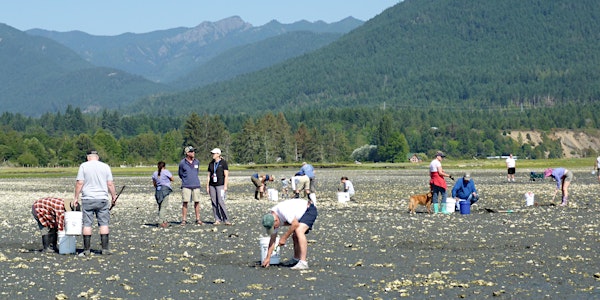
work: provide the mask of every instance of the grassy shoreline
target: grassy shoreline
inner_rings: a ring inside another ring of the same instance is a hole
[[[47,178],[76,176],[78,169],[77,167],[60,167],[44,168],[38,167],[34,168],[30,167],[0,167],[0,178]],[[593,169],[594,162],[594,158],[571,158],[569,159],[518,160],[517,161],[517,170],[533,170],[540,171],[548,167],[561,167],[572,168]],[[430,161],[424,161],[420,163],[362,163],[358,164],[354,163],[313,163],[314,167],[318,169],[343,169],[362,170],[385,169],[422,169],[428,167]],[[460,160],[444,159],[443,164],[444,168],[451,169],[460,169],[467,168],[475,170],[488,169],[505,169],[504,159],[496,159]],[[300,163],[291,163],[287,164],[264,164],[242,165],[234,164],[230,165],[230,170],[257,170],[288,169],[292,170],[299,169],[301,165]],[[156,170],[154,166],[137,166],[135,167],[113,167],[112,170],[114,176],[147,176]],[[177,165],[167,165],[168,169],[176,171]]]

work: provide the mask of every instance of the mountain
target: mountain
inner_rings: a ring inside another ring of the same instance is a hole
[[[28,30],[27,33],[52,39],[70,48],[86,60],[95,65],[120,69],[130,73],[140,75],[153,81],[168,83],[191,71],[225,51],[237,47],[253,43],[283,34],[296,31],[308,31],[318,33],[346,33],[364,23],[351,17],[332,23],[299,21],[292,24],[282,24],[274,20],[262,26],[256,27],[244,21],[239,17],[235,16],[215,22],[204,22],[193,28],[187,28],[183,27],[140,34],[127,33],[115,36],[95,36],[76,31],[70,32],[58,32],[39,29]]]
[[[290,58],[296,57],[315,50],[329,44],[339,38],[343,34],[331,33],[319,33],[304,31],[296,31],[283,34],[257,42],[228,50],[210,60],[174,82],[171,85],[180,89],[187,89],[204,86],[208,84],[221,81],[225,81],[240,75],[260,70],[284,61]]]
[[[31,116],[41,115],[46,112],[63,111],[69,104],[79,107],[84,111],[97,110],[103,108],[118,109],[137,98],[167,90],[164,86],[149,81],[139,76],[132,75],[116,69],[96,67],[84,60],[68,48],[47,38],[31,36],[5,24],[0,24],[0,64],[2,68],[0,75],[0,99],[3,105],[3,111],[12,112],[18,112]]]
[[[256,108],[278,111],[327,108],[332,107],[375,107],[384,104],[389,108],[447,106],[452,109],[518,106],[546,106],[575,101],[595,101],[600,98],[600,74],[596,69],[600,62],[598,36],[600,29],[600,6],[593,0],[522,1],[518,0],[493,1],[441,0],[407,0],[397,4],[331,44],[313,52],[261,71],[237,77],[232,80],[181,93],[141,100],[143,113],[156,114],[168,107],[180,114],[195,110],[220,114],[257,113]]]

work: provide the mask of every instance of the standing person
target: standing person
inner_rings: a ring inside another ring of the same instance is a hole
[[[111,254],[109,247],[109,237],[110,207],[116,205],[116,193],[111,170],[109,166],[99,160],[98,152],[94,150],[87,151],[87,161],[80,165],[76,179],[74,202],[78,204],[81,193],[81,203],[83,219],[83,238],[84,250],[81,255],[88,256],[91,254],[91,249],[92,222],[95,215],[98,223],[102,249],[100,254],[107,255]]]
[[[511,153],[508,158],[506,160],[507,174],[507,178],[508,182],[515,182],[515,178],[516,162]]]
[[[594,164],[594,169],[596,173],[596,174],[598,177],[598,181],[600,184],[600,157],[599,155],[596,159],[595,166]]]
[[[194,209],[197,225],[202,225],[203,223],[200,218],[200,189],[201,187],[199,177],[199,168],[200,162],[195,157],[195,150],[191,145],[184,148],[185,157],[179,162],[178,175],[182,182],[181,186],[182,192],[182,220],[180,224],[181,226],[185,226],[187,224],[188,204],[190,201],[194,201]]]
[[[568,205],[568,188],[570,184],[573,179],[573,172],[564,168],[549,168],[545,170],[544,175],[546,177],[552,176],[556,182],[556,189],[553,198],[553,200],[560,189],[562,192],[562,201],[560,206],[564,206]]]
[[[342,183],[343,192],[348,192],[350,199],[350,200],[354,200],[353,197],[355,193],[354,187],[352,182],[346,176],[342,176],[344,177],[341,177],[341,185]]]
[[[166,218],[166,212],[168,208],[168,201],[170,193],[172,192],[171,183],[173,180],[173,176],[171,172],[166,169],[166,164],[162,161],[158,161],[157,166],[158,170],[153,173],[152,176],[153,185],[155,189],[155,198],[157,202],[158,206],[158,213],[159,225],[161,228],[165,228],[169,226],[169,224]]]
[[[41,233],[43,247],[41,251],[46,253],[55,252],[58,250],[57,244],[58,232],[64,230],[64,222],[65,212],[73,210],[72,202],[67,200],[66,201],[60,198],[52,197],[46,197],[34,201],[32,208],[32,213],[35,220]]]
[[[225,197],[228,185],[228,176],[229,172],[227,163],[221,156],[221,151],[219,148],[215,148],[211,150],[212,160],[208,165],[207,186],[207,192],[210,196],[215,220],[214,225],[219,225],[222,221],[226,225],[231,225],[225,204]]]
[[[271,208],[270,212],[264,215],[262,219],[262,223],[270,237],[268,251],[262,265],[264,267],[270,266],[270,258],[275,246],[278,231],[281,226],[289,226],[289,229],[279,238],[279,246],[281,247],[285,245],[288,238],[292,236],[294,247],[294,256],[292,260],[295,264],[291,269],[296,270],[303,270],[308,269],[307,254],[308,243],[305,235],[310,231],[318,215],[317,209],[311,201],[307,201],[300,199],[290,199],[279,203]]]
[[[251,180],[255,187],[255,194],[254,196],[256,200],[258,200],[262,199],[266,190],[266,188],[267,182],[271,182],[275,180],[274,179],[273,175],[264,174],[262,175],[257,174],[259,173],[255,173],[251,176]]]
[[[460,210],[459,200],[465,200],[471,205],[475,203],[479,200],[479,196],[473,180],[472,181],[470,173],[465,173],[463,177],[458,179],[455,184],[452,190],[452,197],[456,199],[456,210]]]
[[[444,172],[442,168],[441,162],[444,157],[446,157],[443,152],[439,151],[436,154],[436,158],[431,162],[429,167],[430,175],[430,189],[433,195],[432,200],[434,208],[434,213],[440,213],[440,207],[438,201],[438,194],[441,194],[441,209],[442,213],[447,213],[446,206],[447,191],[447,186],[446,182],[444,178],[447,177],[454,178],[449,174]]]

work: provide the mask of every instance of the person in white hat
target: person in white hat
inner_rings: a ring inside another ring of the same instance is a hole
[[[211,198],[213,212],[215,220],[213,224],[218,225],[222,223],[226,225],[231,225],[225,203],[225,196],[227,191],[229,170],[227,162],[222,157],[220,148],[214,148],[211,152],[212,158],[211,162],[208,164],[207,185],[206,189]]]

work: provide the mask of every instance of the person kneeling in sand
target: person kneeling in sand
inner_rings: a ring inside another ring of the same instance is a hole
[[[474,181],[471,178],[470,173],[465,173],[463,177],[458,179],[455,184],[452,190],[452,197],[456,199],[456,211],[460,211],[460,205],[459,201],[462,200],[467,201],[471,205],[475,203],[479,200],[479,196],[475,187]]]
[[[294,256],[292,260],[295,264],[291,269],[296,270],[301,270],[308,269],[307,256],[307,249],[308,243],[305,235],[311,230],[318,214],[317,209],[312,202],[301,199],[290,199],[279,203],[271,208],[270,212],[264,215],[262,219],[262,223],[270,237],[268,251],[262,265],[264,267],[270,266],[270,259],[274,249],[278,231],[281,226],[289,226],[289,229],[279,238],[279,246],[281,247],[285,245],[288,238],[292,236],[294,247]]]

